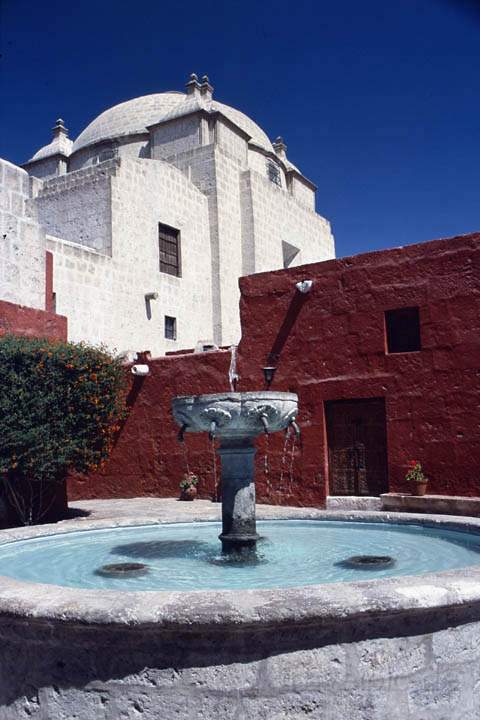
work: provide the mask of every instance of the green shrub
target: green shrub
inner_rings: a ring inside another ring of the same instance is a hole
[[[16,482],[25,481],[33,484],[37,483],[61,481],[69,470],[84,472],[93,471],[102,466],[110,453],[116,432],[125,413],[125,373],[120,360],[108,354],[105,349],[80,344],[57,342],[7,335],[0,338],[0,472],[8,489],[14,490]]]

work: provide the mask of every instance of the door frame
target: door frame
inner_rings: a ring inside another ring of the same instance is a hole
[[[349,397],[331,398],[323,400],[323,412],[324,444],[325,482],[326,498],[335,496],[331,495],[330,490],[330,481],[331,475],[329,433],[327,409],[329,405],[346,403],[362,402],[366,403],[376,401],[382,401],[384,409],[385,423],[385,460],[386,482],[386,492],[389,492],[389,462],[388,442],[387,397],[384,395],[373,395],[365,397]],[[359,495],[346,495],[341,497],[349,498],[360,497],[368,497]]]

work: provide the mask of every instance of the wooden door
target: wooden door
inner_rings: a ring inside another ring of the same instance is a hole
[[[329,495],[364,495],[377,496],[388,490],[386,433],[385,404],[384,398],[332,401],[326,403],[327,434],[329,453]]]

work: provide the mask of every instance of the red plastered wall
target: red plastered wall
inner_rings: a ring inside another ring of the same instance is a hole
[[[67,339],[67,318],[55,313],[23,306],[0,300],[0,335],[8,333],[25,336],[46,338],[52,340],[56,339],[66,341]]]
[[[430,479],[429,492],[480,496],[480,233],[241,278],[242,339],[238,350],[239,391],[263,388],[262,366],[274,364],[277,369],[272,389],[298,392],[302,436],[294,451],[294,459],[282,462],[284,439],[282,433],[269,437],[269,465],[265,465],[265,437],[258,440],[256,485],[258,501],[304,505],[322,505],[328,492],[328,465],[324,405],[329,400],[385,397],[387,427],[389,490],[406,490],[403,480],[409,458],[420,459]],[[222,351],[213,353],[176,355],[150,361],[150,376],[132,381],[131,410],[108,465],[101,474],[69,479],[70,497],[123,497],[143,495],[176,496],[185,465],[170,409],[171,398],[176,395],[227,391],[230,352]],[[385,353],[384,312],[392,308],[419,306],[422,348],[420,352],[393,354]],[[186,435],[191,469],[201,475],[200,496],[212,493],[212,454],[207,436]],[[294,284],[306,278],[314,281],[310,294],[300,295]]]

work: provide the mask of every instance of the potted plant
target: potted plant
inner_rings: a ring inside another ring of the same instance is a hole
[[[409,468],[405,477],[406,481],[413,483],[415,490],[412,494],[419,496],[425,495],[428,482],[428,478],[426,477],[418,460],[409,460]]]
[[[193,501],[197,494],[197,490],[198,478],[193,472],[189,472],[184,475],[182,480],[179,485],[181,492],[180,496],[180,500],[187,501]]]

